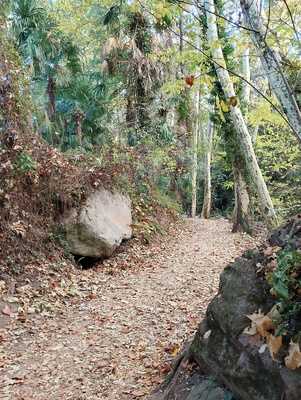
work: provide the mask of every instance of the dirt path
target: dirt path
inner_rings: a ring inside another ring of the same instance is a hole
[[[123,400],[142,399],[161,382],[179,348],[192,334],[203,315],[209,301],[217,291],[220,271],[245,249],[252,246],[252,239],[239,234],[230,234],[231,226],[227,221],[220,219],[208,221],[201,220],[189,221],[187,227],[180,232],[178,237],[166,240],[159,246],[151,246],[144,256],[145,266],[137,270],[127,270],[113,277],[101,269],[84,271],[80,278],[95,289],[89,299],[73,304],[68,303],[53,317],[36,317],[24,325],[19,322],[11,333],[10,338],[2,343],[2,369],[0,373],[0,400]]]

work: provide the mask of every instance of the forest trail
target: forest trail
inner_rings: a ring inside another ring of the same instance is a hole
[[[37,316],[25,325],[19,322],[8,340],[3,343],[4,365],[0,378],[0,400],[121,400],[144,399],[163,379],[170,367],[171,362],[185,341],[190,338],[202,317],[210,300],[214,295],[218,287],[220,273],[229,262],[256,243],[248,235],[231,234],[231,224],[224,219],[206,220],[197,219],[188,221],[176,237],[164,239],[160,246],[151,245],[144,256],[144,266],[137,270],[126,270],[113,277],[100,268],[82,271],[81,279],[94,286],[95,294],[88,300],[68,304],[52,317]]]

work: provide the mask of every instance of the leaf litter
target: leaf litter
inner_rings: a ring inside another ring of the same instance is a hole
[[[168,235],[161,237],[146,247],[134,242],[129,247],[94,268],[65,276],[55,270],[44,286],[45,292],[40,290],[34,291],[30,285],[15,289],[18,305],[14,312],[11,306],[3,308],[9,323],[0,329],[0,398],[4,400],[121,400],[146,399],[148,395],[164,378],[171,369],[172,362],[185,342],[191,338],[206,310],[208,303],[217,292],[220,274],[224,267],[247,249],[256,245],[256,240],[244,234],[231,234],[231,223],[223,219],[210,220],[190,219],[181,224],[175,225]]]

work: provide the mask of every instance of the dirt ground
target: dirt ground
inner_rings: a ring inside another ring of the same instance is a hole
[[[102,265],[83,271],[74,278],[79,295],[63,302],[61,306],[51,312],[34,313],[27,319],[18,318],[3,305],[2,312],[10,322],[0,331],[0,400],[121,400],[144,399],[164,378],[171,368],[171,364],[185,342],[191,337],[204,314],[209,301],[216,293],[219,282],[219,275],[225,266],[247,249],[256,245],[256,240],[244,234],[231,234],[231,224],[224,219],[206,220],[189,220],[171,236],[164,236],[162,240],[142,249],[138,247],[139,255],[123,253],[119,255],[113,269]],[[132,268],[122,268],[126,264],[137,264]]]

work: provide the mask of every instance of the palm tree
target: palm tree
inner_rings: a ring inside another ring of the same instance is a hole
[[[33,70],[33,80],[42,80],[46,82],[46,91],[48,99],[47,110],[48,117],[51,121],[54,119],[56,108],[55,104],[56,94],[56,81],[58,77],[68,73],[74,74],[80,71],[79,51],[69,38],[58,29],[56,24],[48,14],[46,9],[41,6],[39,0],[17,0],[13,2],[11,17],[12,30],[25,63]]]

